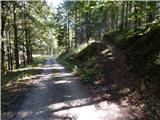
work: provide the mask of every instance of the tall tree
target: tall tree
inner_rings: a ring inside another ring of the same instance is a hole
[[[13,9],[14,23],[13,25],[14,29],[14,51],[16,64],[16,68],[19,68],[19,56],[18,43],[17,30],[17,25],[16,20],[17,22],[16,15],[16,8],[17,4],[15,1],[13,4]]]

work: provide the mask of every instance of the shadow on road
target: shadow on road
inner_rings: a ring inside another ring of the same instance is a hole
[[[82,120],[86,119],[99,120],[106,120],[106,116],[108,120],[122,120],[120,119],[127,120],[134,119],[137,114],[134,110],[131,114],[128,108],[124,106],[123,107],[116,101],[115,100],[120,98],[110,99],[113,97],[106,97],[104,100],[100,99],[94,98],[80,82],[78,77],[75,76],[71,73],[66,71],[64,67],[57,63],[56,60],[52,59],[48,59],[46,62],[45,66],[44,66],[42,74],[38,75],[39,79],[33,80],[33,83],[34,87],[33,87],[31,92],[27,94],[27,96],[23,103],[21,107],[18,111],[16,116],[15,116],[13,120],[50,120],[55,119],[64,120],[62,119],[69,120],[79,119]]]

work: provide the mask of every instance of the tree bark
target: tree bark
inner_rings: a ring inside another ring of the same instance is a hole
[[[28,31],[26,27],[25,32],[26,43],[25,48],[26,46],[26,53],[27,57],[26,55],[27,59],[27,64],[31,63],[30,62],[30,57],[29,48],[28,35]]]
[[[1,44],[1,69],[3,74],[5,70],[4,65],[4,58],[5,54],[4,47],[4,41],[2,41]]]
[[[134,25],[134,29],[136,30],[138,26],[138,19],[137,14],[138,10],[137,12],[137,5],[135,1],[134,4],[134,15],[135,13],[134,18],[135,16]]]
[[[16,11],[15,3],[14,1],[13,7],[13,11],[14,23],[13,28],[14,26],[14,48],[15,46],[14,50],[16,65],[16,69],[19,68],[19,57],[18,44],[17,31],[16,17],[16,13],[15,9]]]
[[[122,2],[121,6],[122,4],[121,13],[121,18],[120,29],[123,30],[124,28],[124,11],[125,5],[123,0]]]
[[[11,34],[9,30],[9,43],[10,55],[10,68],[12,71],[13,67],[13,62],[12,51],[11,38]]]
[[[125,3],[125,29],[128,29],[128,1],[125,1],[126,5]]]
[[[148,17],[147,22],[152,22],[155,18],[155,11],[156,5],[156,1],[150,1],[149,0],[148,5],[150,8],[150,9],[151,10],[147,11],[147,15]]]
[[[77,10],[75,10],[75,29],[74,27],[75,35],[75,48],[77,48]]]
[[[132,7],[132,1],[128,1],[129,3],[128,2],[129,6],[129,15],[131,13]],[[129,20],[128,23],[128,28],[131,28],[131,20]]]
[[[25,66],[26,65],[25,54],[25,43],[23,41],[23,65]]]
[[[31,36],[30,27],[29,30],[29,61],[31,64],[32,60],[32,49]]]
[[[29,34],[28,38],[29,40],[29,61],[31,64],[32,60],[32,48],[31,37],[31,33],[30,20],[29,23],[29,28],[28,33],[29,31],[28,35]],[[30,12],[30,8],[29,11],[29,17],[31,13]]]
[[[68,34],[67,39],[67,50],[69,53],[70,49],[70,39],[69,41],[70,37],[69,33],[70,35],[69,30],[69,12],[68,10],[67,17],[67,36]]]
[[[9,44],[10,40],[9,36],[8,31],[6,31],[6,36],[7,42],[6,46],[7,48],[7,58],[8,66],[8,70],[10,70],[11,69],[10,64],[10,49]]]
[[[89,45],[89,40],[91,36],[91,25],[90,21],[91,17],[90,19],[91,15],[90,11],[88,11],[85,16],[86,18],[86,40]]]

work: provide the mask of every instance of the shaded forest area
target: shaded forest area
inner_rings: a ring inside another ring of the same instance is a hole
[[[145,117],[141,120],[160,120],[160,114],[160,52],[160,2],[158,1],[65,1],[59,5],[56,9],[52,9],[45,1],[1,1],[1,68],[2,82],[5,86],[10,81],[12,81],[14,76],[12,73],[20,68],[31,66],[36,64],[37,59],[33,59],[33,54],[38,54],[59,55],[58,61],[74,73],[79,76],[82,82],[93,91],[94,95],[106,100],[120,102],[121,100],[125,100],[129,103],[137,107],[143,111]],[[104,96],[109,93],[111,97]],[[39,64],[45,61],[43,58]],[[9,79],[5,83],[5,79]]]
[[[99,2],[91,2],[84,1],[70,2],[68,1],[58,8],[58,28],[59,35],[57,37],[59,46],[62,46],[65,50],[59,57],[59,62],[65,65],[68,69],[72,70],[75,74],[79,75],[83,83],[87,84],[94,94],[103,100],[116,101],[120,103],[123,101],[128,101],[132,105],[136,106],[144,112],[146,117],[142,118],[147,120],[153,119],[160,120],[160,102],[159,104],[160,92],[159,88],[160,82],[160,68],[159,64],[160,44],[159,37],[160,39],[160,20],[159,16],[160,14],[159,1],[127,1],[119,2],[115,1]],[[110,94],[109,98],[106,94]]]

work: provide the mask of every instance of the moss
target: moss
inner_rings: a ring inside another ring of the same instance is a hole
[[[104,48],[105,50],[105,44],[98,42],[94,42],[92,43],[77,54],[74,55],[74,59],[78,61],[84,62],[88,60],[88,58],[91,58],[93,56],[97,56],[101,50],[102,51]]]

